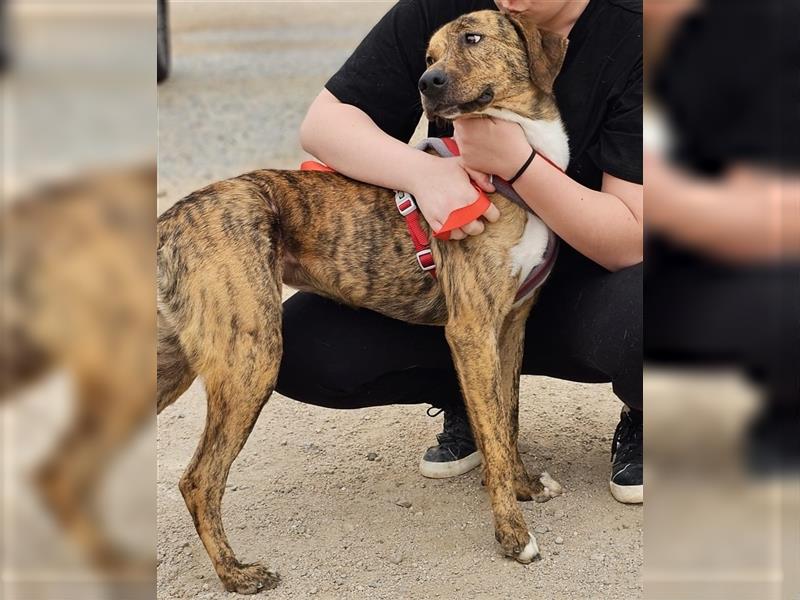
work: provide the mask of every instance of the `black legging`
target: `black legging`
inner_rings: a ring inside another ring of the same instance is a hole
[[[297,293],[284,303],[284,352],[277,387],[279,393],[303,402],[333,408],[358,408],[381,405],[426,403],[449,410],[463,410],[463,402],[443,328],[408,324],[365,309],[353,309],[309,293]],[[522,373],[590,383],[612,382],[615,394],[631,408],[642,410],[642,264],[613,273],[565,253],[564,263],[572,263],[572,269],[557,268],[545,286],[527,322]]]

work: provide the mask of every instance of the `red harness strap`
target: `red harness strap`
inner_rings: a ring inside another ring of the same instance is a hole
[[[428,272],[436,279],[436,268],[428,238],[420,222],[420,212],[413,197],[409,194],[398,190],[395,194],[395,200],[398,210],[405,220],[407,227],[415,248],[417,261],[421,269]]]

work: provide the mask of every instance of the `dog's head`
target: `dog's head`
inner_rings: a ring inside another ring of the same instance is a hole
[[[465,15],[445,25],[434,34],[429,43],[426,59],[428,67],[419,81],[423,107],[428,118],[451,119],[491,108],[505,108],[518,113],[530,99],[552,98],[553,83],[561,68],[566,51],[567,38],[540,29],[522,17],[506,15],[496,11],[484,10]]]

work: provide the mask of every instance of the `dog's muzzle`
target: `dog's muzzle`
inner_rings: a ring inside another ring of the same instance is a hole
[[[441,69],[433,69],[425,72],[418,81],[418,90],[429,100],[436,100],[440,98],[445,90],[448,82],[447,74]]]

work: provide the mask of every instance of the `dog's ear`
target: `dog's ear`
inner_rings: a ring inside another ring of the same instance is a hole
[[[527,52],[531,78],[534,84],[548,94],[552,94],[554,81],[561,69],[567,51],[568,39],[555,33],[540,29],[528,19],[523,16],[508,17],[522,40]]]

